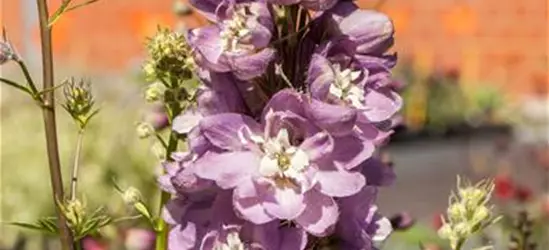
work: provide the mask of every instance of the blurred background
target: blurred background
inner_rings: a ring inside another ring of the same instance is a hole
[[[382,191],[379,200],[380,208],[387,216],[404,212],[417,221],[415,231],[396,235],[388,249],[417,249],[418,242],[435,241],[435,231],[441,222],[437,219],[447,205],[447,198],[458,173],[474,180],[489,177],[497,179],[496,201],[504,207],[525,206],[542,215],[549,216],[549,183],[548,16],[549,6],[546,0],[359,0],[361,7],[378,9],[392,17],[396,28],[395,50],[401,59],[394,73],[406,101],[394,139],[380,153],[388,161],[392,162],[398,177],[396,184]],[[135,130],[138,121],[155,119],[154,107],[146,105],[141,94],[145,84],[140,72],[144,56],[146,38],[153,35],[159,26],[192,28],[206,23],[197,15],[175,18],[174,11],[175,2],[171,0],[101,0],[85,8],[66,14],[56,23],[53,35],[57,82],[69,76],[82,76],[91,79],[101,113],[92,123],[85,138],[81,179],[83,194],[89,206],[105,205],[112,214],[119,216],[127,214],[126,207],[113,188],[113,178],[123,187],[134,186],[141,190],[148,201],[155,202],[154,174],[157,169],[153,142],[138,139]],[[31,221],[40,216],[52,214],[40,111],[25,96],[1,85],[1,127],[0,222]],[[35,78],[39,78],[39,41],[35,0],[0,0],[0,24],[5,26],[13,43],[29,64]],[[77,131],[66,114],[59,111],[60,144],[65,174],[68,175]],[[19,240],[35,234],[2,225],[0,233],[0,248],[11,246]],[[1,68],[2,77],[21,79],[18,69],[11,63]],[[129,222],[123,227],[135,230],[144,225]],[[58,7],[62,0],[50,0],[52,9]],[[112,235],[120,234],[120,229],[110,228]],[[124,229],[123,235],[128,236],[131,231]]]

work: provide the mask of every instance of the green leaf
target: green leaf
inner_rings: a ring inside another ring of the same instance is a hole
[[[15,222],[7,223],[10,225],[26,229],[31,230],[39,231],[44,233],[53,235],[57,234],[57,230],[54,223],[54,228],[52,229],[49,225],[47,226],[39,221],[34,223]]]
[[[475,248],[472,250],[490,250],[494,249],[493,246],[485,246],[483,247]]]
[[[147,207],[142,202],[138,202],[134,204],[134,208],[141,214],[145,217],[150,220],[152,219],[152,217]]]
[[[51,232],[51,233],[56,234],[58,233],[57,222],[57,218],[53,217],[48,217],[50,218],[43,218],[38,220],[38,223]]]

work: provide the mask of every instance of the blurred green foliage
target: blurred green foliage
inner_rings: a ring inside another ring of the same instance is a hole
[[[116,80],[92,79],[96,104],[102,110],[88,126],[84,139],[80,177],[78,198],[85,201],[89,207],[105,207],[107,212],[114,217],[126,216],[131,213],[113,186],[113,179],[122,187],[132,186],[141,190],[146,203],[156,202],[158,191],[155,182],[155,172],[160,168],[150,149],[153,141],[141,140],[137,137],[135,130],[136,123],[142,119],[146,110],[140,88],[137,84],[122,79]],[[1,222],[31,222],[43,216],[54,215],[45,148],[45,138],[40,110],[29,98],[8,88],[2,88],[1,111],[1,149],[2,171],[0,176],[1,210]],[[60,152],[66,191],[69,187],[69,179],[76,140],[77,128],[63,109],[57,109]],[[2,224],[2,237],[0,245],[10,245],[20,229]]]

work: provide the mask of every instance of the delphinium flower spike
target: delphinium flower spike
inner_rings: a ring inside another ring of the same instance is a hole
[[[173,197],[164,207],[163,219],[171,226],[167,249],[255,249],[290,250],[329,245],[342,249],[370,250],[389,236],[392,231],[391,221],[382,216],[375,203],[378,190],[394,182],[395,176],[392,168],[378,158],[376,149],[386,142],[392,132],[393,118],[402,106],[402,98],[393,90],[390,70],[396,64],[396,55],[390,52],[394,30],[390,19],[381,13],[361,10],[350,1],[329,0],[255,1],[232,1],[208,0],[190,2],[197,11],[205,16],[213,24],[189,30],[181,36],[188,38],[187,61],[192,62],[194,75],[200,82],[191,105],[185,106],[185,110],[171,119],[171,127],[186,143],[186,152],[169,151],[163,166],[165,173],[158,178],[158,185]],[[153,53],[145,68],[146,74],[159,82],[146,90],[149,101],[165,101],[170,85],[163,81],[159,66],[184,65],[175,51],[159,49],[154,39],[149,47]],[[176,59],[174,63],[161,64],[156,59],[159,54]],[[140,130],[143,136],[152,134],[151,127],[143,125]],[[172,74],[173,78],[185,77]]]

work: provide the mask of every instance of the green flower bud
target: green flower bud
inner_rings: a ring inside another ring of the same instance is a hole
[[[71,226],[75,227],[81,224],[84,219],[86,215],[85,206],[83,203],[78,200],[71,200],[66,202],[66,203],[62,208],[64,214],[67,220],[70,224]]]
[[[476,207],[472,220],[475,222],[482,222],[488,220],[491,216],[490,210],[486,207],[485,206],[481,206],[477,208]]]
[[[463,204],[459,203],[453,203],[455,204],[451,204],[448,209],[448,217],[451,218],[452,221],[456,221],[459,220],[467,215],[467,210],[465,206]]]
[[[453,231],[450,225],[446,223],[438,230],[438,233],[441,238],[448,239],[452,236],[453,232]]]
[[[149,55],[149,58],[144,67],[145,76],[150,80],[166,78],[187,79],[192,78],[192,71],[195,66],[192,56],[191,49],[187,43],[183,34],[173,32],[167,29],[159,29],[157,33],[154,37],[150,38],[147,46]]]
[[[130,187],[124,191],[122,195],[122,197],[125,203],[130,205],[134,205],[134,204],[139,202],[142,200],[142,196],[140,191],[137,189],[133,187]]]
[[[156,82],[151,84],[147,87],[147,88],[145,92],[145,100],[148,102],[154,102],[162,100],[166,88],[162,83]]]
[[[77,81],[73,78],[65,79],[64,83],[63,91],[65,99],[65,103],[62,105],[68,113],[72,116],[76,123],[78,123],[81,128],[85,127],[89,120],[97,113],[97,109],[94,110],[94,105],[95,103],[94,98],[91,92],[91,83],[82,79]]]
[[[150,136],[155,134],[155,130],[154,128],[151,124],[143,122],[139,122],[137,126],[136,131],[139,138],[144,139],[150,137]]]

